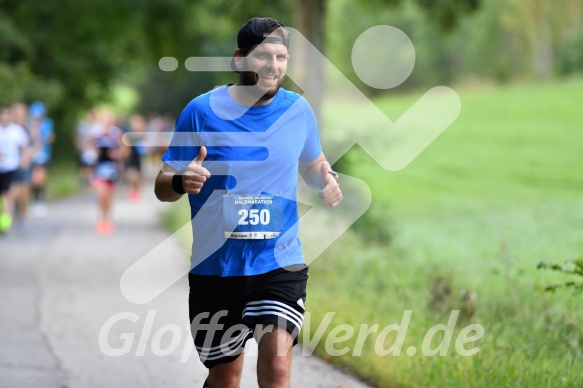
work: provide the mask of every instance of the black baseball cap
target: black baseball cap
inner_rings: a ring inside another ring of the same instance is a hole
[[[263,42],[268,43],[282,44],[289,48],[290,39],[288,31],[282,23],[275,19],[263,17],[255,17],[248,20],[240,29],[237,36],[238,49],[248,49],[253,46]],[[282,28],[283,33],[283,37],[277,36],[273,36],[265,37],[265,32],[273,26],[277,26]],[[231,67],[234,72],[239,73],[234,63],[234,56],[231,61]]]
[[[290,39],[288,31],[282,23],[275,19],[264,17],[254,17],[246,22],[240,29],[237,36],[237,40],[238,48],[243,49],[249,48],[262,42],[271,43],[282,44],[289,48]],[[277,26],[283,28],[283,37],[276,36],[264,37],[265,32],[272,26]]]

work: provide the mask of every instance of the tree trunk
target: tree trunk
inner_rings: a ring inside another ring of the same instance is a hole
[[[309,101],[320,124],[320,128],[322,128],[322,121],[321,112],[324,83],[323,64],[321,60],[307,55],[305,49],[299,46],[296,51],[290,54],[296,57],[301,67],[300,76],[300,80],[295,80],[298,85],[307,85],[303,91]],[[325,0],[296,0],[295,13],[295,23],[294,27],[298,30],[316,47],[323,53],[324,39]]]

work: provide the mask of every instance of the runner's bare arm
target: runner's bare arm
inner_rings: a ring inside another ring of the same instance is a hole
[[[155,181],[155,189],[154,189],[156,197],[161,201],[166,202],[173,202],[178,200],[182,195],[175,192],[172,187],[172,180],[174,175],[177,171],[165,163],[163,163]]]
[[[207,148],[202,146],[199,155],[189,164],[187,168],[181,171],[177,171],[166,163],[163,164],[155,182],[155,192],[156,196],[160,201],[167,202],[173,202],[178,200],[184,193],[193,194],[198,194],[202,188],[205,182],[211,175],[209,171],[201,165],[207,154]]]
[[[329,206],[334,207],[338,205],[342,200],[342,193],[339,187],[337,176],[333,174],[329,163],[327,162],[323,153],[321,153],[314,161],[307,163],[300,163],[300,173],[307,184],[319,193],[320,198]]]
[[[23,169],[27,168],[28,158],[28,148],[27,144],[24,144],[20,146],[19,151],[19,156],[20,154],[19,161],[19,168]]]

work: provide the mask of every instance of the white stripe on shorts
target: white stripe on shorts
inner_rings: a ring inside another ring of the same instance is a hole
[[[208,360],[216,359],[233,354],[235,352],[240,349],[242,344],[245,340],[248,334],[252,330],[247,329],[226,343],[211,347],[206,348],[200,347],[195,345],[200,357],[204,357]]]
[[[303,320],[303,315],[299,313],[299,312],[288,305],[284,303],[278,301],[270,300],[262,300],[260,301],[254,301],[247,303],[246,307],[253,306],[270,306],[270,305],[283,307],[284,308],[288,310],[294,315],[296,315],[299,320]]]
[[[243,312],[243,317],[248,316],[277,315],[287,320],[294,325],[300,330],[303,323],[303,317],[298,311],[283,303],[271,300],[264,300],[260,301],[249,302]]]

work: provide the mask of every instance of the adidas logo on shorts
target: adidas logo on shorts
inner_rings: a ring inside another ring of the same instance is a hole
[[[298,299],[297,304],[304,309],[305,309],[304,303],[302,299],[300,299],[302,298]]]

